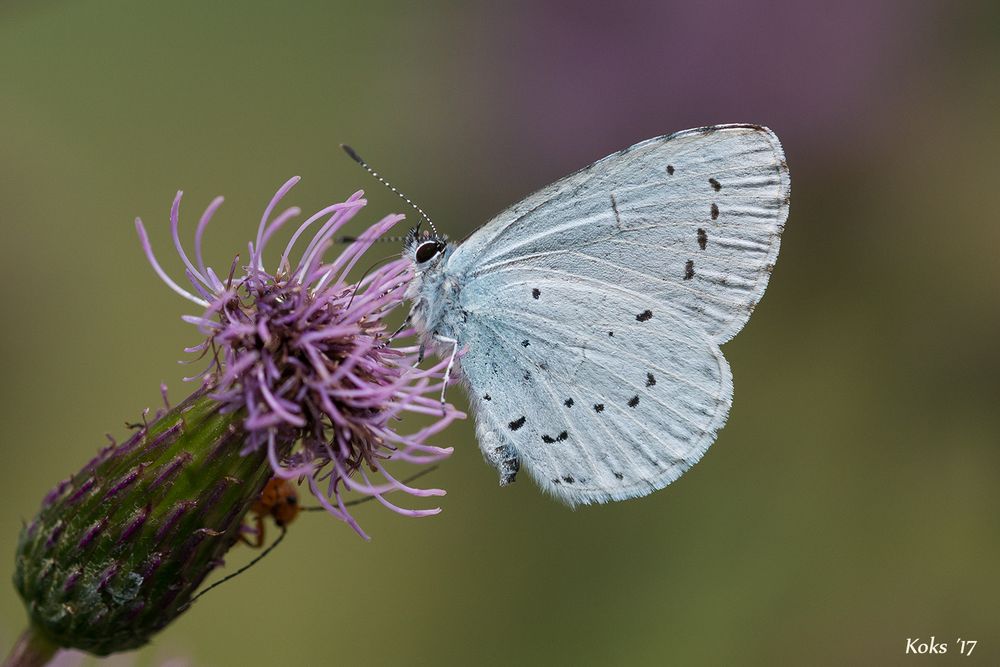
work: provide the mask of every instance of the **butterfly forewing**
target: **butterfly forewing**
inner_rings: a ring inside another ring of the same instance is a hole
[[[693,319],[719,344],[729,340],[742,328],[764,291],[777,256],[781,232],[788,214],[789,176],[780,143],[771,131],[757,126],[715,126],[651,139],[602,160],[537,192],[496,217],[456,250],[449,267],[457,274],[465,274],[471,289],[476,278],[501,269],[550,268],[581,276],[615,277]]]

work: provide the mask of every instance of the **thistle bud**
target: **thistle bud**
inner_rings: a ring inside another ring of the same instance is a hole
[[[45,497],[40,513],[22,531],[18,545],[14,581],[35,627],[59,646],[76,648],[100,655],[137,648],[184,610],[196,589],[238,538],[243,517],[272,474],[263,452],[240,456],[243,414],[220,412],[221,405],[202,389],[180,404],[138,428],[128,441],[107,447],[76,474],[58,485]]]

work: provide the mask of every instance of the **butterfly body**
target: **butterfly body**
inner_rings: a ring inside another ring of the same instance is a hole
[[[498,469],[502,485],[512,481],[523,466],[546,491],[571,505],[633,498],[660,489],[680,476],[704,454],[727,419],[732,397],[732,373],[719,347],[742,328],[763,292],[775,261],[788,206],[789,180],[782,150],[774,134],[759,126],[733,125],[697,129],[654,138],[607,157],[539,191],[506,210],[457,247],[433,237],[413,238],[408,248],[416,271],[410,290],[412,324],[440,355],[465,350],[459,362],[476,415],[477,436],[485,458]]]
[[[462,311],[460,302],[461,288],[461,277],[448,270],[448,262],[454,250],[454,246],[446,245],[445,249],[423,266],[416,269],[414,278],[408,287],[406,297],[412,304],[409,320],[418,331],[422,332],[425,343],[439,350],[440,346],[435,340],[435,336],[452,338],[458,333],[457,318]]]

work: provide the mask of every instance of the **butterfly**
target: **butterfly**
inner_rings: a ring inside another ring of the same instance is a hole
[[[570,505],[617,501],[645,495],[671,484],[701,458],[727,420],[733,393],[731,370],[719,347],[741,331],[763,294],[774,266],[789,207],[789,172],[779,140],[771,130],[757,125],[735,124],[696,128],[650,139],[604,158],[538,191],[504,211],[456,246],[435,232],[412,230],[404,255],[413,262],[415,276],[406,293],[412,304],[409,320],[428,345],[460,368],[474,410],[478,442],[485,458],[497,468],[503,486],[525,468],[542,489]]]

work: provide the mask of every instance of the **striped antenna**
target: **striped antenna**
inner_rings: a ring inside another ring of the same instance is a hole
[[[410,206],[419,213],[422,218],[427,222],[435,236],[439,236],[435,226],[427,214],[411,200],[376,172],[349,146],[345,144],[340,144],[341,148],[356,162],[370,174],[385,186],[401,198]]]
[[[404,242],[408,240],[408,236],[382,236],[374,239],[374,242]],[[362,237],[347,235],[337,237],[337,243],[348,244],[356,242]]]

